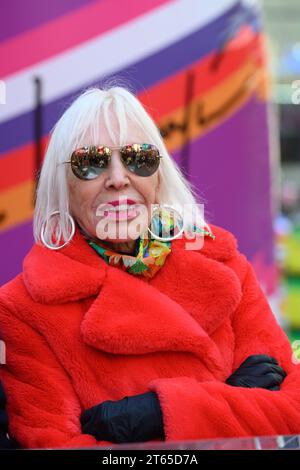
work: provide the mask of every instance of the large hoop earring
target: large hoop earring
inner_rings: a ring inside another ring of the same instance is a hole
[[[67,244],[68,244],[73,237],[75,233],[75,223],[73,218],[69,213],[68,216],[71,223],[71,234],[69,238],[63,245],[59,246],[54,246],[47,243],[45,239],[44,233],[45,229],[45,225],[48,221],[53,215],[60,214],[60,211],[55,211],[50,214],[49,218],[44,221],[42,225],[41,232],[41,240],[44,245],[48,248],[52,250],[57,250],[62,248]]]
[[[148,226],[148,230],[149,232],[153,238],[162,241],[171,241],[179,237],[183,232],[185,228],[184,223],[183,223],[179,233],[172,237],[160,237],[152,232]],[[162,207],[163,209],[167,208],[171,208],[173,212],[178,212],[173,206],[165,204],[164,203]],[[162,208],[158,207],[154,210],[156,210],[160,211],[161,209]],[[152,221],[154,216],[152,214],[151,223],[150,225],[152,225]]]

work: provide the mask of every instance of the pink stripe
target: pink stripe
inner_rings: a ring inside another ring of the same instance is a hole
[[[53,0],[49,1],[33,0],[10,0],[5,2],[1,1],[1,17],[0,42],[6,40],[31,29],[39,26],[42,24],[55,19],[76,9],[81,7],[94,0]]]
[[[171,1],[172,0],[128,0],[125,2],[119,2],[117,8],[114,0],[102,0],[86,6],[18,36],[10,40],[3,42],[0,46],[0,77],[3,78],[21,69],[48,58],[64,51],[103,33],[157,7]]]

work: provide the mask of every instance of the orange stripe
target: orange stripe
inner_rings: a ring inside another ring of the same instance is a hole
[[[29,180],[19,185],[14,186],[8,190],[1,192],[0,197],[0,231],[4,230],[10,227],[24,222],[31,219],[33,215],[33,198],[34,184],[32,180]]]

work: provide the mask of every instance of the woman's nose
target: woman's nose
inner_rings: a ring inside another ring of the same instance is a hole
[[[128,173],[124,165],[121,160],[120,154],[118,150],[113,150],[111,158],[107,171],[105,184],[107,188],[113,186],[118,189],[129,184]]]

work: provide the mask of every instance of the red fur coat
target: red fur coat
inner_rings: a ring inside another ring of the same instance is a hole
[[[109,444],[82,433],[79,418],[82,411],[105,400],[118,400],[127,395],[133,395],[152,390],[158,394],[163,414],[166,440],[182,440],[225,437],[300,433],[300,369],[292,360],[292,350],[287,337],[278,324],[259,285],[251,265],[238,250],[236,238],[227,230],[211,224],[216,240],[205,236],[203,248],[197,251],[185,250],[185,239],[173,240],[173,249],[162,269],[149,281],[107,265],[87,243],[77,229],[73,241],[57,252],[35,244],[24,259],[23,272],[0,289],[0,333],[6,344],[7,364],[0,367],[0,378],[6,390],[11,433],[23,447],[77,447]],[[223,382],[248,356],[254,354],[267,354],[276,358],[287,374],[279,391],[233,387]]]

